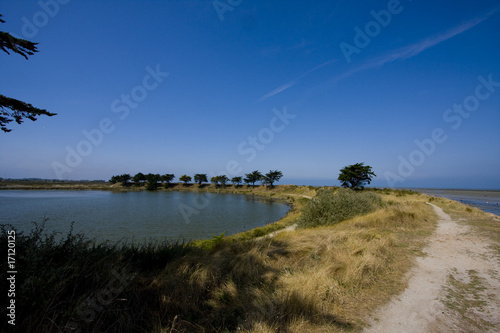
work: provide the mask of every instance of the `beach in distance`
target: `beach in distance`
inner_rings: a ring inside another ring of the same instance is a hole
[[[500,216],[500,190],[485,190],[463,189],[412,189],[414,190],[429,195],[448,198],[480,209],[486,212],[492,213]]]

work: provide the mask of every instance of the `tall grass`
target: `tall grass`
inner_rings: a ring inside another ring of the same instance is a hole
[[[185,244],[154,243],[142,244],[119,244],[99,243],[71,233],[64,237],[45,233],[42,224],[26,235],[18,234],[16,241],[18,279],[16,300],[18,307],[16,330],[24,332],[163,332],[328,332],[357,331],[362,329],[364,316],[404,287],[402,280],[423,240],[432,230],[434,221],[431,207],[413,196],[383,196],[385,202],[392,200],[391,205],[382,205],[381,198],[373,193],[355,193],[345,190],[324,189],[315,199],[306,199],[297,194],[296,199],[305,203],[304,214],[313,212],[310,203],[323,203],[323,210],[333,209],[338,202],[348,205],[358,215],[342,223],[330,222],[348,218],[352,213],[336,217],[331,211],[316,215],[326,221],[321,227],[281,232],[272,237],[258,237],[246,233],[244,237],[215,236],[204,242]],[[298,210],[288,215],[285,226],[301,218]],[[6,231],[5,227],[0,236],[1,248],[7,247]],[[7,290],[6,280],[2,279],[0,289]],[[1,306],[0,315],[6,318],[5,307]],[[367,213],[366,206],[370,206],[373,213]],[[0,269],[7,271],[3,260]],[[5,320],[0,331],[6,331]]]
[[[17,271],[15,296],[16,308],[16,332],[54,332],[65,331],[66,324],[71,323],[69,331],[75,331],[87,329],[105,331],[111,326],[117,331],[129,331],[130,316],[127,312],[133,295],[132,286],[136,275],[154,272],[176,258],[180,257],[189,251],[189,246],[182,244],[155,243],[143,244],[121,244],[99,243],[86,237],[82,234],[73,234],[71,230],[64,238],[56,232],[46,233],[44,223],[35,224],[30,233],[16,232],[15,246],[16,254],[15,267]],[[0,247],[5,254],[8,240],[7,232],[14,230],[11,226],[1,225]],[[6,260],[1,260],[0,267],[2,274],[9,271]],[[7,279],[1,278],[0,290],[8,290]],[[0,307],[0,316],[6,318],[6,306]],[[5,331],[9,325],[4,320],[1,324],[1,331]],[[121,295],[130,295],[123,297],[128,301],[114,301]]]
[[[311,227],[334,224],[345,220],[355,216],[369,213],[382,206],[382,200],[377,194],[370,192],[357,192],[350,189],[341,188],[336,191],[328,189],[323,189],[319,190],[315,198],[308,203],[304,209],[302,218],[299,224],[302,227]]]

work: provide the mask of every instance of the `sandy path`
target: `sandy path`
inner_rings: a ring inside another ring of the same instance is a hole
[[[440,219],[435,233],[431,236],[430,241],[424,250],[427,256],[418,258],[417,265],[410,271],[408,288],[381,309],[370,319],[372,326],[367,328],[365,332],[489,332],[500,332],[500,260],[489,247],[489,241],[473,233],[470,227],[457,224],[440,208],[432,204]]]

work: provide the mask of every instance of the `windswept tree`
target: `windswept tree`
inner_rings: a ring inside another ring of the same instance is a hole
[[[150,173],[146,175],[145,176],[147,182],[147,186],[146,189],[150,191],[156,191],[158,188],[158,182],[161,181],[161,176],[158,174],[154,174]]]
[[[36,122],[38,116],[44,115],[49,116],[57,115],[46,110],[37,108],[28,103],[12,98],[0,94],[0,127],[2,131],[7,132],[12,131],[6,126],[13,121],[19,124],[23,124],[23,119],[28,119]],[[0,49],[8,54],[11,51],[20,55],[26,59],[38,51],[37,44],[23,39],[19,39],[14,37],[8,33],[0,31]],[[0,15],[0,23],[5,23],[1,14]]]
[[[161,181],[166,182],[165,188],[166,187],[167,189],[170,185],[170,183],[175,177],[175,175],[173,174],[166,174],[161,176]]]
[[[257,170],[245,175],[246,176],[245,181],[248,184],[252,183],[252,186],[255,186],[255,182],[260,181],[262,178],[262,174]]]
[[[229,178],[225,175],[220,175],[222,176],[218,176],[219,180],[219,181],[223,187],[226,187],[226,185],[229,180]]]
[[[208,174],[195,174],[194,177],[194,181],[200,186],[201,186],[203,182],[208,182],[207,175]]]
[[[218,187],[219,183],[219,176],[212,176],[210,180],[212,184],[216,187]]]
[[[130,174],[124,174],[122,175],[118,175],[112,176],[109,182],[113,184],[121,182],[122,186],[124,186],[125,187],[130,185],[129,181],[131,178]]]
[[[132,179],[134,182],[136,186],[138,186],[142,185],[145,180],[146,180],[146,176],[141,172],[140,172],[135,175],[134,175]]]
[[[129,174],[124,174],[120,176],[120,180],[122,184],[122,186],[126,186],[124,187],[130,186],[130,184],[129,180],[131,179],[131,175]]]
[[[263,180],[272,187],[274,187],[274,182],[278,182],[281,179],[283,175],[281,171],[275,170],[270,170],[270,172],[266,174],[262,177]]]
[[[338,179],[341,183],[341,187],[350,188],[356,190],[363,189],[366,184],[370,184],[372,177],[377,176],[372,171],[371,166],[366,165],[362,162],[347,166],[340,170],[340,173]]]
[[[233,177],[231,180],[231,181],[235,187],[241,184],[242,182],[242,177],[240,176],[236,176],[238,177]]]
[[[219,175],[217,176],[211,177],[211,181],[217,188],[219,185],[219,184],[223,186],[224,187],[226,187],[226,183],[230,180],[229,179],[226,175]]]
[[[180,181],[184,182],[184,185],[187,185],[192,179],[192,177],[185,175],[183,175],[180,177],[179,178]]]

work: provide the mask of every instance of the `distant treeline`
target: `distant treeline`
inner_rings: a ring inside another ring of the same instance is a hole
[[[140,172],[135,175],[125,174],[112,176],[109,182],[113,184],[118,183],[122,183],[123,186],[142,186],[146,185],[148,190],[156,190],[163,183],[167,189],[175,178],[175,174],[164,174],[164,175],[148,173],[147,175]],[[275,182],[278,182],[283,176],[282,172],[277,170],[271,170],[267,173],[263,174],[257,170],[250,173],[245,174],[245,178],[237,176],[230,179],[225,175],[219,175],[210,178],[210,182],[217,186],[221,186],[225,187],[230,180],[233,185],[237,186],[243,183],[254,186],[256,182],[260,181],[262,185],[268,185],[273,188]],[[208,183],[208,179],[207,174],[194,174],[194,182],[201,186],[204,183]],[[190,183],[193,179],[191,176],[186,175],[182,175],[178,179],[186,185]]]
[[[62,183],[83,183],[88,182],[86,183],[93,182],[97,183],[100,182],[107,182],[104,180],[67,180],[55,179],[33,178],[19,178],[21,179],[13,178],[1,178],[0,176],[0,182],[41,182]]]

